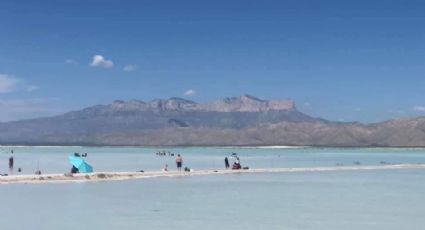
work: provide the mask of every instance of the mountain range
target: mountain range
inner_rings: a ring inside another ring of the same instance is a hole
[[[420,117],[408,119],[397,119],[371,124],[365,124],[354,122],[335,122],[313,117],[298,111],[294,102],[290,100],[264,100],[248,95],[226,98],[209,103],[199,103],[181,98],[159,99],[147,102],[136,100],[125,101],[117,100],[107,105],[98,105],[56,116],[18,121],[0,123],[0,144],[33,145],[74,145],[145,146],[248,146],[271,145],[320,146],[354,147],[356,146],[425,147],[425,117]]]

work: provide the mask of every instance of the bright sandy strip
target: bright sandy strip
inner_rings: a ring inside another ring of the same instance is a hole
[[[322,172],[345,171],[381,170],[404,169],[425,169],[425,164],[401,164],[397,165],[364,166],[346,166],[324,167],[296,168],[268,168],[260,169],[238,170],[202,170],[191,172],[182,172],[174,171],[164,172],[160,171],[146,172],[100,172],[85,174],[76,174],[72,175],[62,174],[28,175],[20,175],[0,176],[0,184],[23,183],[58,183],[81,182],[120,180],[138,179],[162,177],[198,176],[203,175],[245,174],[252,173],[286,173],[309,172]]]

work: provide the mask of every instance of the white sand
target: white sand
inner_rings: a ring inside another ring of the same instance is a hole
[[[162,177],[173,177],[190,176],[235,174],[260,173],[286,173],[309,172],[323,172],[346,171],[380,170],[405,169],[425,169],[425,164],[401,164],[397,165],[362,166],[346,166],[324,167],[296,168],[268,168],[260,169],[238,170],[202,170],[191,172],[182,172],[174,171],[164,172],[160,171],[146,172],[100,172],[84,174],[75,174],[71,175],[63,174],[26,175],[22,175],[0,176],[0,184],[25,183],[49,183],[84,182],[91,182],[104,181],[119,180],[140,179]]]

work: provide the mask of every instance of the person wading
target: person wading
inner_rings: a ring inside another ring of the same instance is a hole
[[[7,165],[9,165],[9,169],[12,170],[13,170],[14,164],[14,160],[13,156],[10,156],[9,160],[9,164]]]
[[[183,161],[181,156],[179,153],[176,158],[176,162],[177,168],[180,172],[181,170]]]
[[[225,168],[228,169],[230,167],[228,158],[226,156],[224,160],[225,164]]]

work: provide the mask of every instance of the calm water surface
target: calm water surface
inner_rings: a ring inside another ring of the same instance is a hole
[[[326,229],[423,229],[425,208],[425,170],[387,170],[376,171],[294,173],[206,176],[149,179],[126,181],[66,184],[12,185],[0,185],[0,229],[160,229]],[[352,165],[357,161],[364,165],[379,165],[381,161],[392,163],[425,163],[425,149],[319,149],[315,148],[287,149],[215,148],[174,148],[169,150],[183,155],[184,163],[194,169],[216,168],[223,167],[223,157],[232,152],[239,152],[243,164],[253,168],[272,167],[300,167],[333,166],[337,164]],[[22,167],[25,173],[32,173],[38,166],[44,172],[67,172],[69,168],[66,157],[72,152],[89,153],[88,161],[99,171],[110,171],[159,170],[165,162],[174,167],[174,157],[159,157],[154,154],[159,149],[148,148],[22,147],[14,148],[16,167]],[[0,171],[7,172],[8,147],[2,147],[0,155]]]

